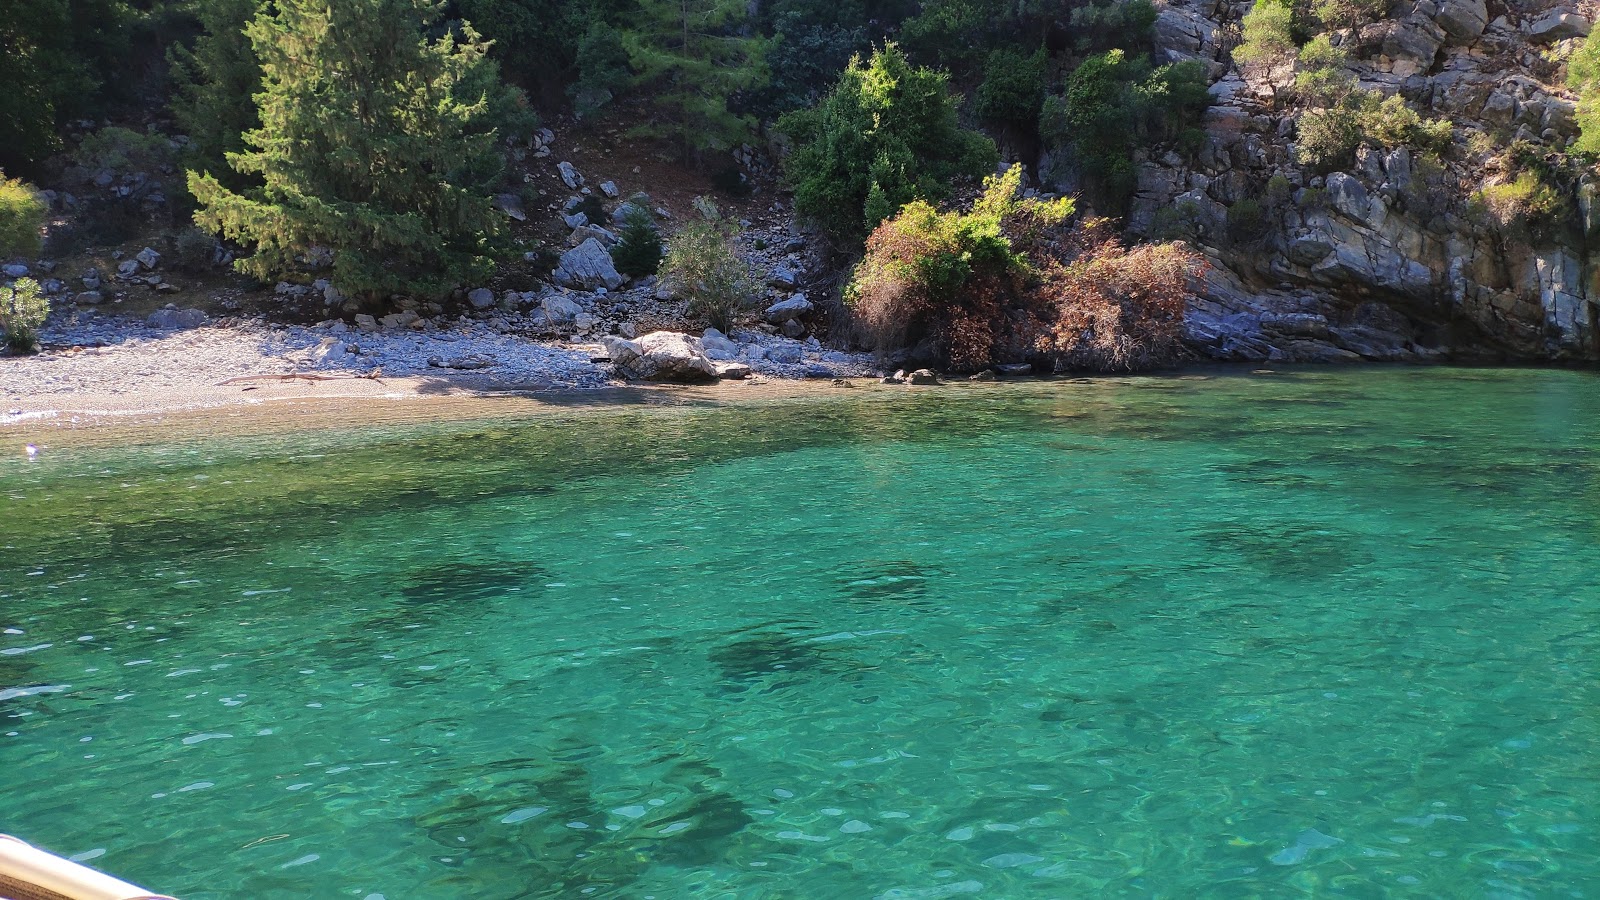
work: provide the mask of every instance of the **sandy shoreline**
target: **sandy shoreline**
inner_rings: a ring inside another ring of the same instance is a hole
[[[148,444],[203,437],[245,437],[329,429],[426,425],[436,423],[520,419],[534,416],[640,406],[710,405],[793,400],[844,394],[859,396],[908,390],[866,378],[842,380],[760,379],[697,385],[634,385],[602,388],[525,391],[441,388],[422,379],[398,378],[379,381],[356,379],[322,382],[264,383],[254,391],[193,391],[182,397],[158,397],[138,394],[57,396],[29,411],[0,413],[0,454],[22,453],[28,443],[46,448]]]

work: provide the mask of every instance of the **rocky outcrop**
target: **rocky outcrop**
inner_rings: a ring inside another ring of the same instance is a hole
[[[604,338],[604,344],[612,364],[620,374],[629,379],[657,381],[701,381],[714,379],[719,376],[717,367],[707,356],[699,339],[682,333],[662,331],[644,335],[635,340],[613,337]]]
[[[556,282],[564,286],[588,290],[600,287],[613,290],[621,286],[623,278],[617,271],[607,249],[596,239],[591,237],[584,240],[577,246],[563,254],[552,276]]]
[[[1453,147],[1440,158],[1405,149],[1363,150],[1346,170],[1322,173],[1296,163],[1294,112],[1274,102],[1290,90],[1288,70],[1246,78],[1231,65],[1223,38],[1251,4],[1213,0],[1170,0],[1161,10],[1154,31],[1161,58],[1204,62],[1213,79],[1204,143],[1190,154],[1157,148],[1139,160],[1138,186],[1127,224],[1137,238],[1185,238],[1212,261],[1187,318],[1191,343],[1203,353],[1226,359],[1431,359],[1442,355],[1591,360],[1600,357],[1600,299],[1592,286],[1600,255],[1588,249],[1600,220],[1584,213],[1533,230],[1487,221],[1470,201],[1479,190],[1505,177],[1483,145],[1503,148],[1516,138],[1556,153],[1577,138],[1575,97],[1564,89],[1557,59],[1591,28],[1579,9],[1542,0],[1515,3],[1492,20],[1486,0],[1413,0],[1396,4],[1381,21],[1333,35],[1349,53],[1361,86],[1386,96],[1398,94],[1421,114],[1453,124]],[[1582,185],[1572,208],[1592,210]]]

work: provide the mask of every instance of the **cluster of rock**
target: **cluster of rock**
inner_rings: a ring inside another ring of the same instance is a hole
[[[1403,147],[1385,151],[1363,148],[1350,170],[1318,176],[1296,164],[1293,115],[1273,102],[1293,81],[1289,69],[1244,76],[1228,64],[1228,35],[1250,3],[1215,0],[1175,0],[1162,6],[1155,31],[1162,54],[1169,60],[1197,59],[1211,67],[1216,104],[1207,114],[1205,143],[1192,158],[1166,151],[1141,160],[1130,226],[1138,235],[1187,237],[1214,262],[1189,317],[1190,339],[1202,352],[1226,359],[1428,359],[1443,353],[1502,353],[1524,358],[1595,358],[1597,301],[1589,285],[1598,258],[1586,247],[1600,220],[1591,213],[1594,188],[1585,181],[1576,197],[1579,219],[1544,236],[1508,236],[1503,225],[1471,215],[1467,199],[1496,176],[1484,167],[1490,155],[1469,149],[1474,132],[1493,138],[1475,142],[1503,147],[1513,138],[1561,151],[1577,137],[1575,96],[1561,87],[1560,59],[1592,26],[1580,9],[1544,0],[1525,0],[1490,9],[1483,0],[1404,0],[1379,22],[1339,34],[1362,88],[1403,98],[1425,115],[1453,122],[1456,146],[1440,170]],[[1236,226],[1241,202],[1264,211],[1263,233],[1241,237]],[[1275,181],[1288,191],[1269,199],[1267,186]]]

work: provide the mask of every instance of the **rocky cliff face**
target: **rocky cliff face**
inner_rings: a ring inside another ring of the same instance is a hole
[[[1350,170],[1319,174],[1295,162],[1295,113],[1276,101],[1293,80],[1289,69],[1245,77],[1228,59],[1248,4],[1201,0],[1168,0],[1157,23],[1157,47],[1168,60],[1198,59],[1209,65],[1216,104],[1207,115],[1205,144],[1189,155],[1164,151],[1143,158],[1129,226],[1146,238],[1183,234],[1215,263],[1188,318],[1191,343],[1217,358],[1255,360],[1490,358],[1600,360],[1600,291],[1593,276],[1600,268],[1600,246],[1591,246],[1600,219],[1587,178],[1572,188],[1571,219],[1534,232],[1498,226],[1473,213],[1470,197],[1505,174],[1495,168],[1495,154],[1517,138],[1556,154],[1577,137],[1575,96],[1563,89],[1562,52],[1589,32],[1590,19],[1581,11],[1542,0],[1419,0],[1399,3],[1383,21],[1337,35],[1363,88],[1401,95],[1421,113],[1453,123],[1453,147],[1440,160],[1407,151],[1362,149]]]

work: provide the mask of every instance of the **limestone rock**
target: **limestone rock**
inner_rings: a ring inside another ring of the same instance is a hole
[[[161,258],[161,254],[149,247],[145,247],[135,255],[135,259],[142,268],[146,270],[154,270],[159,264]]]
[[[747,363],[733,361],[714,362],[716,374],[718,378],[726,380],[742,380],[750,377],[752,373],[751,367]]]
[[[526,221],[527,217],[522,200],[518,195],[510,193],[502,193],[496,195],[493,199],[494,206],[510,218],[519,222]]]
[[[716,365],[707,357],[699,339],[682,333],[661,331],[647,334],[633,340],[616,337],[606,337],[603,341],[612,363],[620,374],[630,379],[660,381],[702,381],[718,378]]]
[[[1551,43],[1572,38],[1587,36],[1591,28],[1590,22],[1582,15],[1568,8],[1557,8],[1534,20],[1525,27],[1529,40],[1538,43]]]
[[[935,385],[940,384],[938,376],[930,370],[926,369],[919,369],[910,373],[907,377],[908,384],[917,385]]]
[[[1442,0],[1435,20],[1447,35],[1447,40],[1451,45],[1462,46],[1470,45],[1482,35],[1488,23],[1488,13],[1485,0]]]
[[[152,312],[147,320],[148,325],[158,328],[172,330],[194,328],[205,324],[207,320],[206,314],[202,310],[191,308],[181,309],[171,306]]]
[[[738,348],[737,344],[716,328],[710,328],[705,331],[701,339],[703,347],[709,358],[716,360],[733,360],[737,354]]]
[[[469,302],[474,308],[479,310],[486,309],[494,305],[495,299],[493,292],[487,288],[477,288],[468,293],[467,298]]]
[[[558,327],[569,326],[576,322],[577,318],[583,311],[581,306],[569,298],[554,293],[542,301],[542,309],[549,324]]]
[[[591,237],[572,249],[563,254],[553,276],[558,283],[568,287],[587,289],[602,287],[613,290],[621,286],[624,280],[617,271],[609,254],[599,241]]]
[[[773,304],[767,308],[764,314],[767,321],[776,324],[781,324],[807,314],[813,311],[814,306],[804,294],[796,294],[788,298]]]
[[[584,179],[570,162],[566,161],[560,161],[557,166],[559,174],[564,184],[570,189],[577,189],[584,183]]]

